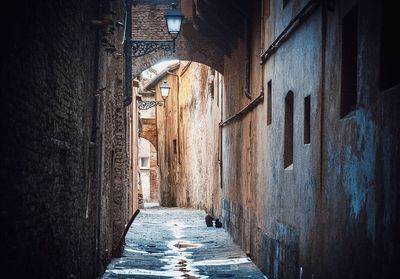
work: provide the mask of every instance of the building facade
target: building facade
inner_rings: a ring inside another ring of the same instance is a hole
[[[0,234],[3,251],[1,266],[16,278],[94,278],[103,272],[112,257],[118,254],[121,235],[130,216],[136,209],[137,194],[135,194],[136,180],[132,178],[131,171],[137,168],[137,124],[133,120],[137,114],[135,106],[123,107],[124,58],[122,42],[124,29],[117,23],[124,20],[124,3],[120,1],[86,1],[44,1],[38,2],[24,1],[8,4],[1,22],[10,26],[4,34],[7,39],[2,46],[1,78],[4,85],[2,89],[1,132],[1,190],[0,215],[2,227]]]
[[[398,256],[399,241],[395,238],[399,233],[398,205],[399,201],[399,176],[396,170],[399,164],[398,124],[399,92],[399,55],[395,50],[398,45],[390,34],[394,32],[394,6],[387,1],[304,1],[299,0],[251,1],[180,1],[186,19],[175,55],[158,52],[140,60],[138,68],[166,57],[191,60],[215,66],[224,76],[221,124],[221,213],[224,226],[270,278],[380,278],[396,272],[395,260]],[[165,154],[174,154],[174,141],[186,125],[196,125],[179,118],[175,109],[163,113],[166,118],[179,119],[178,123],[168,129],[167,135],[159,143]],[[180,173],[178,161],[182,153],[178,147],[175,156],[167,157],[160,170],[170,180],[164,185],[179,185]],[[218,52],[210,52],[209,59],[200,58],[203,45],[194,43],[202,36],[213,42],[207,45],[223,52],[223,67],[219,67]],[[161,197],[180,205],[188,204],[191,190],[180,198],[169,187]],[[175,86],[176,79],[172,76],[167,79]],[[175,106],[180,106],[177,101],[168,99]],[[202,159],[198,153],[191,160]],[[186,52],[192,46],[191,56]]]
[[[158,153],[158,159],[160,174],[160,193],[161,205],[199,208],[204,209],[214,215],[219,215],[220,197],[219,135],[220,102],[222,86],[221,75],[208,66],[199,63],[183,61],[179,64],[171,66],[147,84],[147,88],[156,90],[156,100],[161,100],[159,87],[166,80],[171,88],[168,98],[164,101],[164,105],[156,107]]]

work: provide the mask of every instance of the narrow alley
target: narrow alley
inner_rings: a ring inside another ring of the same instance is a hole
[[[380,0],[19,0],[5,2],[0,19],[2,28],[0,131],[0,220],[1,270],[13,272],[8,278],[55,279],[144,278],[225,278],[314,279],[367,279],[400,278],[400,45],[397,1]],[[205,214],[220,221],[221,228],[205,226]],[[145,208],[149,203],[157,203],[161,207]]]
[[[154,207],[142,209],[127,234],[125,247],[122,257],[116,259],[111,262],[102,278],[104,279],[119,278],[247,278],[266,278],[263,274],[232,239],[228,233],[222,228],[207,227],[204,218],[206,214],[200,210],[177,208]]]

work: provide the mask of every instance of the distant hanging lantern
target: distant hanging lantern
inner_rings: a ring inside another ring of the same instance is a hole
[[[163,99],[164,100],[168,97],[170,89],[170,87],[167,82],[165,79],[160,87],[161,96]]]

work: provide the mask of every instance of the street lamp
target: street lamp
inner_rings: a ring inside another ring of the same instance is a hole
[[[162,41],[158,40],[152,41],[132,40],[132,0],[125,0],[125,9],[126,13],[125,22],[124,39],[125,73],[124,89],[125,93],[123,102],[124,106],[128,106],[132,101],[132,57],[139,57],[153,52],[157,50],[171,51],[175,52],[175,40],[180,33],[183,16],[181,12],[177,7],[177,3],[172,3],[170,6],[170,10],[167,11],[164,16],[166,20],[168,31],[172,38],[170,41]]]
[[[166,21],[168,32],[171,36],[173,40],[163,40],[165,41],[157,40],[146,41],[142,40],[131,40],[132,50],[132,57],[139,57],[153,52],[157,50],[171,51],[175,53],[175,40],[180,33],[183,19],[184,16],[178,8],[176,3],[172,3],[169,10],[164,14]]]
[[[166,20],[167,25],[168,33],[172,35],[173,38],[176,38],[179,34],[181,30],[181,26],[183,18],[181,11],[177,9],[177,5],[176,3],[172,3],[171,5],[171,9],[166,12],[164,16]]]
[[[165,101],[167,97],[168,97],[170,89],[170,87],[167,82],[168,81],[164,80],[162,85],[160,86],[160,90],[161,96]]]
[[[156,106],[163,106],[165,101],[169,94],[170,88],[170,87],[166,80],[165,79],[160,87],[160,93],[163,100],[164,101],[138,101],[138,109],[141,110],[146,110]]]

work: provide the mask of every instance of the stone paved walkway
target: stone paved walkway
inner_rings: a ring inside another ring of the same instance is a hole
[[[102,278],[106,279],[111,278],[231,278],[266,278],[256,266],[232,240],[228,233],[222,228],[206,227],[204,219],[206,215],[204,211],[178,208],[155,208],[142,209],[127,234],[125,248],[122,257],[114,260],[108,267]]]

